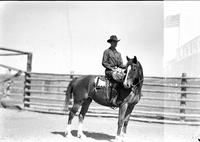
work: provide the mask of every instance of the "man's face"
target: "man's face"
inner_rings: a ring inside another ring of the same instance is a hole
[[[118,42],[116,41],[111,41],[111,46],[116,47]]]

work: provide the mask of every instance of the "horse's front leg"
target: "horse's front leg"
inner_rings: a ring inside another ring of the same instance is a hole
[[[127,103],[124,104],[119,107],[118,123],[117,135],[115,139],[117,140],[115,141],[121,141],[122,140],[121,136],[122,128],[124,124],[124,121],[125,115],[128,105]]]
[[[125,116],[124,123],[122,131],[122,136],[125,142],[126,136],[128,123],[133,109],[134,109],[135,104],[129,104],[126,111]]]

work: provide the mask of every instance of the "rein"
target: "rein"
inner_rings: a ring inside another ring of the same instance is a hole
[[[136,86],[144,80],[143,78],[142,80],[141,80],[137,83],[134,85],[132,83],[131,87],[132,85],[132,90],[136,88]]]

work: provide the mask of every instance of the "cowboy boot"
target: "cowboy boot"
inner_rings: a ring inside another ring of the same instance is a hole
[[[116,106],[120,106],[123,101],[122,101],[118,99],[118,95],[117,95],[113,97],[110,102],[113,106],[118,107]]]
[[[117,101],[117,95],[113,97],[112,96],[110,103],[114,106],[118,106]]]

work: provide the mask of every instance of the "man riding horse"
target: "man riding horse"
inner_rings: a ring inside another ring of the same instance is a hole
[[[135,106],[139,101],[141,97],[141,91],[143,83],[143,70],[142,66],[135,55],[133,58],[127,57],[126,70],[125,68],[126,73],[118,71],[121,69],[114,69],[114,67],[124,67],[122,63],[118,64],[118,58],[115,60],[113,60],[113,65],[107,64],[108,68],[106,71],[107,78],[108,76],[110,80],[123,80],[119,83],[118,88],[118,99],[122,102],[117,105],[119,109],[118,118],[118,123],[117,134],[114,140],[121,140],[123,141],[127,132],[127,128],[130,116]],[[65,101],[66,109],[67,111],[70,101],[70,96],[73,96],[73,105],[70,110],[66,129],[65,133],[66,137],[72,136],[71,131],[72,121],[81,106],[80,112],[78,116],[79,118],[79,122],[77,134],[77,137],[82,138],[87,137],[83,133],[83,122],[90,105],[93,100],[99,104],[104,106],[111,107],[116,107],[106,100],[109,98],[108,93],[110,90],[110,86],[108,86],[108,81],[101,77],[96,75],[85,75],[87,76],[82,76],[75,78],[69,83],[67,88]],[[105,51],[105,58],[111,58],[110,60],[116,57],[116,53],[120,56],[118,52],[114,51],[109,51]],[[100,77],[103,81],[104,87],[100,87],[99,81]],[[116,41],[119,39],[113,37],[109,38]],[[114,57],[108,57],[111,53]],[[113,42],[111,45],[111,49],[117,45],[112,46]],[[106,56],[107,52],[111,52],[110,54]],[[111,102],[117,101],[111,99]],[[114,54],[112,52],[117,52]],[[108,59],[104,61],[109,61]],[[99,82],[99,86],[98,85]]]
[[[109,43],[110,43],[110,47],[103,52],[102,64],[105,69],[105,74],[106,78],[110,81],[112,85],[111,86],[112,90],[111,88],[110,101],[110,103],[115,106],[118,106],[120,102],[118,101],[117,96],[118,96],[117,89],[120,81],[123,80],[123,75],[124,77],[123,70],[121,69],[125,69],[125,65],[123,63],[122,57],[120,52],[116,50],[117,44],[120,40],[118,39],[116,35],[113,35],[109,37],[111,38],[106,41]]]

